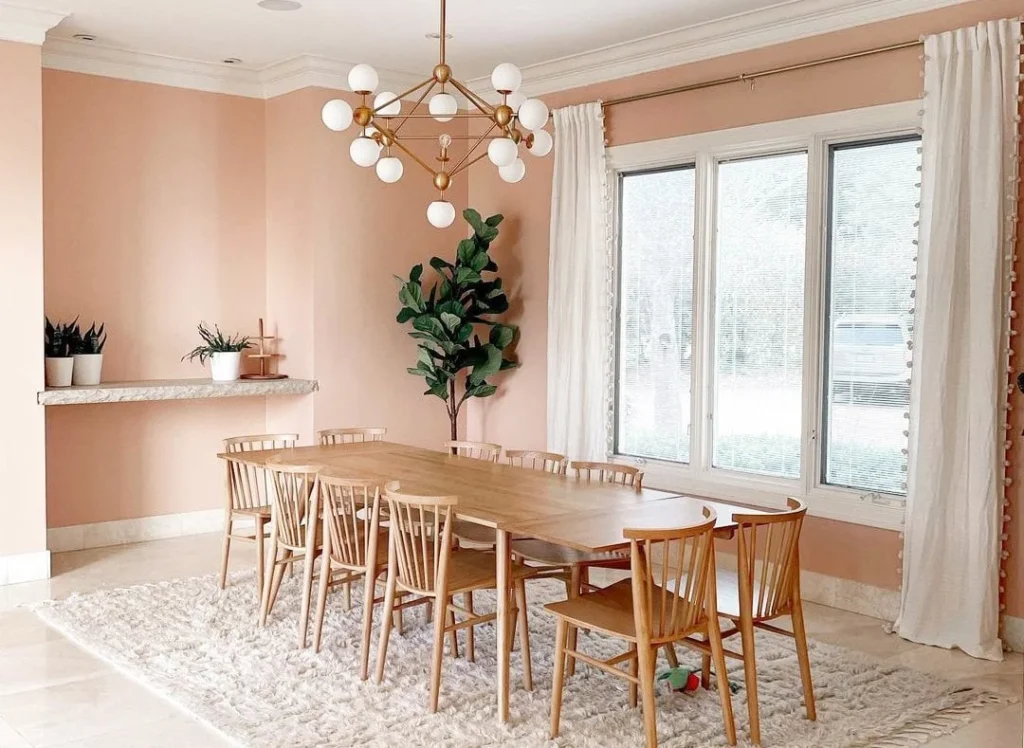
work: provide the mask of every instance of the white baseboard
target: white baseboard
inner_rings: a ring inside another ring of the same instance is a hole
[[[1009,616],[1004,616],[1003,621],[1002,640],[1005,649],[1016,652],[1024,652],[1024,618]]]
[[[222,531],[224,524],[224,509],[208,510],[53,528],[47,529],[47,544],[50,552],[64,552],[126,544]],[[235,521],[235,529],[242,529],[245,524],[252,524]]]
[[[48,579],[50,575],[50,550],[5,556],[0,556],[0,586]]]

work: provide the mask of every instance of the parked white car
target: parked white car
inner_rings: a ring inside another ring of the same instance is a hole
[[[837,396],[843,390],[849,393],[872,392],[881,389],[898,391],[903,398],[909,390],[907,383],[909,372],[907,364],[910,359],[909,332],[905,323],[899,316],[851,316],[838,318],[834,325],[832,337],[831,378]]]

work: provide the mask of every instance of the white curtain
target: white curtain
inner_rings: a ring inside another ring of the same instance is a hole
[[[595,102],[554,110],[555,154],[551,211],[548,316],[547,419],[547,449],[581,460],[597,460],[605,458],[606,438],[604,414],[606,375],[608,289],[607,233],[605,225],[606,169],[602,105]]]
[[[1003,467],[1002,405],[1006,384],[1006,301],[1013,208],[1016,202],[1016,120],[1021,25],[1017,22],[997,21],[926,38],[921,213],[911,401],[911,437],[901,610],[896,628],[900,635],[913,641],[962,650],[978,658],[1003,659],[998,632],[998,582]]]

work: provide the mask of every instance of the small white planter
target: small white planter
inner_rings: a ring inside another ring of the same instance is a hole
[[[239,379],[241,358],[241,352],[216,352],[212,354],[210,361],[211,375],[213,381],[233,381]]]
[[[45,377],[46,385],[50,387],[67,387],[71,385],[72,381],[74,361],[73,357],[45,357]]]
[[[72,381],[73,385],[96,385],[100,384],[103,356],[102,352],[101,354],[74,354],[73,359],[74,363]]]

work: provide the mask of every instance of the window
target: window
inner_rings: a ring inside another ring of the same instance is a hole
[[[609,421],[615,452],[622,460],[643,462],[648,485],[745,503],[777,505],[784,496],[798,496],[821,516],[891,528],[900,527],[905,497],[908,387],[920,174],[919,102],[905,103],[614,147],[607,154],[617,178],[617,275],[613,419]]]
[[[617,450],[623,454],[682,462],[689,462],[691,362],[691,341],[693,298],[694,167],[687,167],[622,175],[620,185],[621,204],[619,325],[617,395]]]
[[[724,162],[718,166],[715,290],[715,384],[713,465],[721,468],[794,478],[800,476],[801,434],[801,388],[803,345],[804,258],[806,243],[807,182],[807,153],[801,153]]]
[[[913,286],[919,172],[918,138],[834,146],[830,150],[829,214],[827,260],[826,380],[824,409],[823,479],[824,483],[895,494],[905,494],[906,410],[909,398],[909,343],[912,323],[910,296]]]

